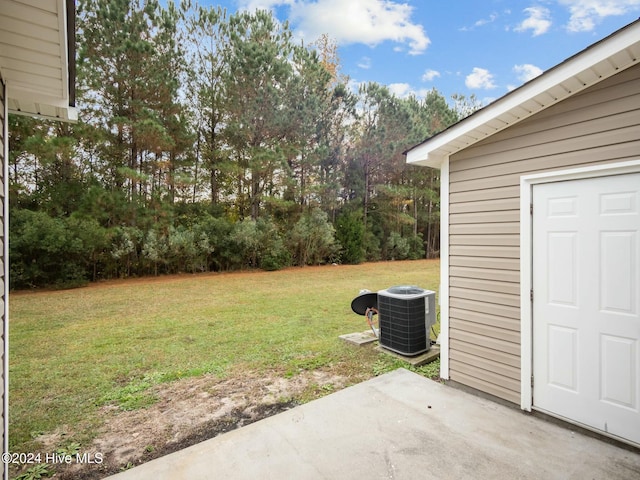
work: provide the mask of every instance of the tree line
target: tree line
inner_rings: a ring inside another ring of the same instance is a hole
[[[336,44],[325,34],[310,46],[295,40],[289,27],[265,11],[228,13],[222,9],[169,1],[165,7],[155,0],[83,0],[78,2],[77,35],[77,93],[80,121],[76,124],[53,123],[14,115],[9,118],[10,279],[12,288],[43,286],[71,286],[106,278],[247,268],[278,269],[286,266],[432,257],[439,254],[439,179],[437,170],[406,165],[402,151],[445,128],[476,107],[476,98],[455,97],[453,107],[434,89],[423,98],[397,98],[386,86],[370,83],[354,88],[341,72]]]

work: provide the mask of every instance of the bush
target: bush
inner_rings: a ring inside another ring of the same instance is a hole
[[[109,266],[115,271],[115,276],[128,277],[137,272],[139,265],[139,257],[138,252],[142,250],[141,246],[143,241],[144,235],[142,231],[135,227],[118,227],[110,229],[111,245],[110,254],[112,261]]]
[[[341,246],[340,257],[342,263],[353,264],[357,264],[362,263],[365,259],[365,250],[363,246],[365,231],[361,211],[344,211],[338,217],[336,223],[336,239]]]
[[[320,264],[332,260],[337,254],[339,250],[339,246],[336,242],[335,237],[335,231],[332,225],[328,221],[328,217],[326,213],[319,209],[314,209],[309,213],[303,215],[293,228],[288,239],[288,244],[297,265],[305,265]]]
[[[412,234],[407,237],[403,237],[399,232],[392,232],[387,239],[386,246],[387,259],[392,260],[404,260],[408,259],[413,260],[424,258],[425,252],[421,234],[416,235]]]
[[[230,237],[236,254],[236,258],[240,260],[240,267],[259,268],[267,270],[276,270],[290,265],[290,256],[286,249],[282,238],[273,222],[269,219],[260,219],[256,220],[245,219],[236,224]]]
[[[27,210],[13,210],[11,214],[11,226],[9,244],[10,274],[11,288],[27,288],[47,286],[53,286],[57,288],[69,288],[83,285],[88,282],[87,264],[97,246],[90,243],[91,235],[79,235],[80,230],[90,234],[92,230],[86,226],[94,227],[93,223],[88,223],[67,219],[50,217],[47,213]]]
[[[258,264],[258,255],[260,246],[257,231],[257,222],[247,218],[235,224],[234,228],[231,234],[231,239],[234,246],[235,256],[235,260],[239,262],[239,267],[257,268]]]
[[[144,259],[151,263],[155,275],[158,276],[158,267],[167,263],[167,258],[168,246],[165,237],[155,230],[151,230],[146,233],[143,243],[142,254]]]
[[[259,257],[259,267],[265,270],[272,271],[281,269],[291,264],[291,256],[285,245],[284,241],[275,224],[271,220],[258,219],[257,226],[258,235],[261,245]]]
[[[371,231],[366,231],[364,237],[365,259],[368,261],[380,261],[382,258],[382,254],[380,244],[380,237]]]
[[[233,243],[232,234],[234,226],[230,221],[223,217],[215,217],[207,215],[196,225],[200,232],[205,235],[208,240],[209,248],[206,259],[207,265],[207,269],[216,271],[234,268],[238,256],[235,247]]]
[[[403,260],[409,258],[410,249],[410,245],[408,240],[404,238],[397,232],[392,232],[389,236],[386,243],[387,258],[391,260]]]
[[[168,251],[167,255],[172,272],[194,272],[195,268],[197,253],[196,239],[193,230],[182,227],[176,228],[170,226],[168,238]]]
[[[409,259],[414,260],[421,259],[425,258],[425,253],[424,240],[422,234],[418,232],[417,236],[412,234],[408,239],[409,245],[410,246]]]
[[[76,262],[83,267],[89,277],[95,281],[101,273],[100,268],[104,267],[104,263],[107,257],[106,253],[108,245],[107,229],[103,228],[96,219],[90,218],[81,218],[73,215],[65,221],[71,238],[80,240],[82,248],[77,257]]]

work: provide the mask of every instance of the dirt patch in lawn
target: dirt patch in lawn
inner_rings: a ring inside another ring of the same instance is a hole
[[[303,399],[313,398],[342,388],[355,380],[330,371],[304,371],[290,378],[284,378],[276,373],[259,375],[254,373],[222,379],[212,375],[182,380],[153,387],[153,392],[159,400],[153,406],[133,411],[122,411],[117,407],[111,406],[103,407],[105,425],[92,444],[81,448],[81,454],[89,454],[89,458],[102,459],[102,463],[86,464],[55,465],[57,479],[99,479],[173,452],[294,407]],[[56,445],[60,439],[54,435],[38,438],[44,444]]]

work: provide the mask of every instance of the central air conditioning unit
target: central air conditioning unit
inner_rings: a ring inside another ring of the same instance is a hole
[[[431,345],[429,333],[436,320],[435,292],[427,290],[414,286],[395,286],[387,289],[378,291],[378,318],[380,333],[379,342],[382,347],[403,355],[412,356],[428,351]]]

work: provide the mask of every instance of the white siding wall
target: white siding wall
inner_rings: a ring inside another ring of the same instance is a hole
[[[520,240],[519,235],[519,183],[521,175],[576,166],[640,158],[640,66],[636,66],[613,77],[451,157],[450,164],[449,223],[450,353],[449,378],[515,403],[520,403],[520,322],[519,271]]]

